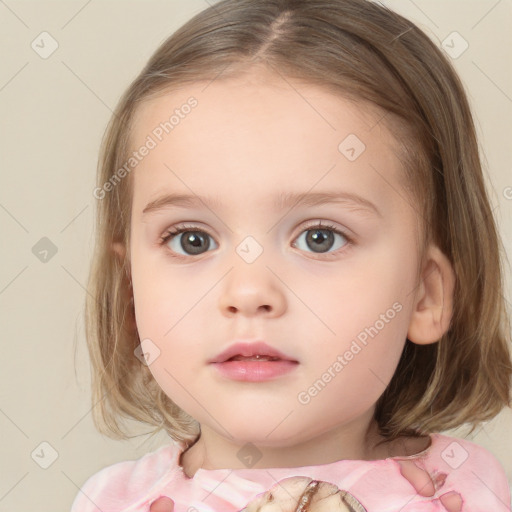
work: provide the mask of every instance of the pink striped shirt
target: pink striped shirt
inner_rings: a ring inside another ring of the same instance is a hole
[[[257,495],[266,491],[282,479],[294,476],[304,476],[329,482],[350,493],[370,512],[447,512],[440,498],[449,491],[456,491],[463,498],[462,512],[511,512],[510,488],[503,468],[498,460],[487,450],[472,442],[437,433],[431,435],[431,446],[424,451],[410,457],[391,457],[380,460],[342,460],[328,464],[290,468],[196,470],[194,477],[188,479],[178,461],[185,445],[172,442],[138,459],[120,462],[102,469],[87,480],[73,502],[71,512],[148,512],[152,502],[162,496],[168,496],[175,501],[175,512],[239,512]],[[444,483],[437,488],[433,496],[422,497],[400,471],[399,460],[412,460],[432,477],[440,473],[447,474]]]

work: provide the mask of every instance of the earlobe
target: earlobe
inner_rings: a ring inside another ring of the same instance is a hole
[[[421,274],[418,291],[413,309],[407,337],[411,341],[418,344],[436,343],[449,329],[453,311],[453,299],[455,284],[455,274],[451,263],[438,247],[431,245],[428,249],[424,267]]]
[[[124,244],[120,242],[112,242],[111,247],[114,253],[115,253],[119,256],[121,260],[123,260],[126,254],[126,248]]]

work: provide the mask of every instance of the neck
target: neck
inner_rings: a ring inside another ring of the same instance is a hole
[[[376,446],[383,439],[378,433],[377,425],[373,419],[359,418],[351,424],[322,433],[305,441],[295,441],[291,439],[275,441],[273,445],[267,439],[250,441],[246,440],[238,442],[221,435],[203,424],[199,439],[182,454],[180,461],[186,476],[191,478],[199,468],[210,469],[257,469],[279,467],[297,467],[326,464],[345,459],[360,460],[375,460],[385,458],[391,455],[390,446],[386,443]]]

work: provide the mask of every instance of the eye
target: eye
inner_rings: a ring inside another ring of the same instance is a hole
[[[339,245],[334,249],[339,249],[346,245],[351,244],[352,240],[345,233],[334,226],[330,225],[322,225],[321,222],[307,227],[296,240],[303,241],[304,239],[306,247],[311,248],[313,252],[320,254],[328,253],[333,247],[333,245]],[[335,241],[336,236],[340,237],[344,242],[336,244]],[[331,252],[326,256],[331,257],[336,256],[337,250],[333,253]],[[298,243],[294,242],[293,246],[296,247]],[[306,250],[300,247],[298,248],[302,250]]]
[[[167,244],[171,249],[172,251],[177,253],[181,256],[191,256],[200,254],[210,248],[210,243],[209,239],[214,239],[208,233],[193,226],[189,226],[183,225],[183,226],[171,228],[161,237],[160,242],[161,245]],[[179,254],[180,249],[186,252],[184,254]]]
[[[217,244],[207,232],[192,225],[182,225],[168,229],[159,240],[159,245],[166,245],[179,257],[192,256],[199,255],[211,249],[210,238],[218,248]],[[315,253],[320,254],[326,253],[328,257],[335,257],[338,251],[332,252],[333,245],[339,245],[334,249],[339,249],[352,244],[352,239],[339,229],[331,225],[324,225],[320,222],[316,221],[316,223],[307,227],[296,240],[301,241],[304,239],[306,247],[310,249]],[[341,243],[336,244],[336,236],[342,239]],[[296,247],[299,245],[295,241],[292,245]],[[299,246],[298,248],[307,251]]]

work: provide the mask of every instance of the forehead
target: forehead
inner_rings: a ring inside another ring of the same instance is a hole
[[[143,101],[135,110],[132,126],[132,143],[148,134],[149,129],[167,121],[175,114],[173,130],[191,112],[189,125],[199,118],[203,122],[214,119],[217,124],[217,129],[261,121],[266,122],[269,132],[277,122],[282,126],[289,120],[287,127],[291,134],[305,133],[319,128],[323,131],[331,131],[336,139],[345,130],[359,131],[359,135],[364,138],[366,132],[372,132],[375,127],[382,138],[383,125],[380,121],[385,117],[390,118],[389,113],[364,100],[356,101],[332,92],[325,88],[294,79],[281,77],[266,70],[248,73],[226,79],[217,79],[176,86]],[[186,106],[192,97],[196,100],[197,107],[190,109]],[[294,122],[301,119],[301,126]]]
[[[190,194],[215,190],[232,197],[235,191],[241,205],[251,198],[265,199],[271,189],[281,191],[296,189],[301,192],[314,188],[328,189],[341,185],[355,193],[354,184],[367,189],[370,196],[378,194],[375,184],[380,182],[380,195],[392,197],[390,186],[400,181],[401,163],[397,156],[397,143],[381,121],[384,114],[366,103],[353,102],[319,87],[263,73],[206,82],[199,82],[178,88],[142,103],[136,111],[132,125],[131,146],[133,151],[145,145],[153,146],[137,166],[134,174],[134,207],[143,208],[142,201],[150,200],[167,188]]]

